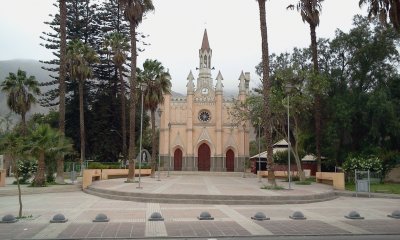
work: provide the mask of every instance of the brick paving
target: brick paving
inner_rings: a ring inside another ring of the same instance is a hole
[[[378,234],[400,234],[400,220],[398,219],[394,219],[390,220],[350,220],[344,222],[347,224],[352,225],[362,229],[364,229],[373,233]]]
[[[58,238],[67,239],[93,238],[122,238],[145,237],[145,223],[114,223],[113,222],[109,223],[74,223],[70,225],[62,232],[58,236]]]
[[[45,239],[136,238],[199,237],[203,238],[261,236],[275,235],[279,236],[320,235],[324,236],[350,234],[391,234],[400,235],[400,220],[386,217],[395,210],[400,210],[400,199],[340,197],[330,201],[301,204],[248,205],[184,204],[179,202],[173,203],[147,203],[106,199],[84,193],[81,191],[50,193],[23,195],[23,215],[31,217],[12,224],[0,224],[0,239]],[[310,195],[330,190],[329,186],[314,184],[307,186],[293,186],[295,190],[285,191],[260,191],[257,178],[235,178],[232,185],[238,185],[237,189],[227,183],[233,179],[229,177],[211,177],[207,181],[200,177],[184,176],[179,176],[159,182],[150,178],[143,178],[143,190],[136,189],[136,184],[121,184],[117,178],[104,183],[106,188],[110,188],[134,192],[143,191],[158,192],[176,194],[185,192],[195,194],[202,192],[217,194],[245,195],[250,193],[256,196],[263,194],[271,196],[290,195],[295,199],[297,194]],[[18,209],[18,199],[16,195],[0,197],[0,218],[7,214],[17,215]],[[68,219],[68,223],[49,223],[50,219],[57,213],[62,213]],[[353,210],[358,211],[366,220],[348,220],[343,217]],[[92,221],[98,213],[105,213],[111,221],[107,223],[93,223]],[[250,219],[257,212],[263,212],[272,220],[262,221],[257,221]],[[149,222],[148,219],[153,212],[159,212],[166,220],[158,222]],[[302,211],[307,219],[303,220],[292,220],[288,217],[295,211]],[[202,211],[207,211],[216,219],[207,221],[196,219]],[[185,182],[178,185],[182,189],[173,189],[176,180]],[[198,190],[194,187],[205,183],[212,186],[202,187]],[[241,192],[246,183],[250,186],[246,191]]]
[[[168,236],[173,237],[209,237],[232,236],[250,236],[251,234],[245,229],[234,221],[228,221],[220,222],[201,220],[203,221],[179,222],[167,222],[165,223],[168,235]]]
[[[329,235],[346,234],[351,233],[343,230],[328,224],[321,221],[313,220],[292,220],[290,221],[255,221],[256,223],[272,232],[275,235]]]

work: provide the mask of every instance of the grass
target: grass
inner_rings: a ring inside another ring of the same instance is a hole
[[[274,187],[269,185],[265,185],[261,187],[261,189],[270,190],[285,190],[285,188],[281,186],[278,186]]]
[[[295,184],[298,185],[311,185],[313,181],[306,180],[304,181],[296,181]]]
[[[18,219],[32,219],[33,217],[33,215],[29,215],[27,216],[15,217]]]
[[[381,193],[385,193],[400,194],[400,184],[398,183],[372,183],[370,186],[371,192]],[[346,187],[345,185],[346,190],[353,191],[355,191],[355,184],[353,183],[346,183]]]

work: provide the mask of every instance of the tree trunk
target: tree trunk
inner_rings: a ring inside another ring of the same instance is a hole
[[[22,207],[23,209],[22,200],[22,194],[20,185],[19,176],[19,170],[17,166],[16,160],[12,155],[11,157],[11,162],[13,166],[13,173],[17,183],[18,192],[19,210],[18,217],[21,218],[22,216]]]
[[[291,137],[291,142],[293,143],[294,141],[294,147],[291,148],[291,150],[295,159],[296,164],[297,166],[297,170],[300,181],[304,181],[306,180],[305,177],[304,170],[303,172],[301,161],[299,155],[298,148],[299,150],[298,143],[298,139],[300,138],[298,133],[299,133],[298,127],[298,122],[296,118],[294,118],[294,122],[295,134],[294,132],[295,140],[293,136],[293,141]]]
[[[118,69],[120,81],[121,91],[121,121],[122,141],[122,151],[123,155],[124,165],[125,166],[127,157],[127,153],[126,134],[127,136],[126,129],[126,112],[125,93],[125,82],[123,78],[122,67],[123,66],[119,66]]]
[[[41,187],[45,186],[45,152],[42,150],[41,152],[40,150],[38,162],[37,171],[34,181],[36,187]]]
[[[316,147],[317,167],[317,171],[321,172],[321,153],[320,149],[321,135],[321,96],[319,92],[317,92],[315,96],[315,103],[314,101],[315,109],[315,125],[316,143]],[[314,74],[318,75],[319,73],[318,56],[318,49],[316,37],[316,27],[314,24],[310,24],[311,45],[312,53],[312,58],[313,64]]]
[[[65,89],[66,67],[66,20],[66,0],[60,0],[60,57],[60,61],[59,84],[59,131],[63,134],[65,134]],[[56,183],[60,184],[64,184],[64,156],[60,156],[57,162],[57,170]]]
[[[267,152],[268,174],[268,181],[274,188],[277,185],[275,180],[274,169],[272,142],[272,130],[271,121],[270,98],[270,87],[271,85],[269,77],[269,59],[268,40],[268,36],[266,18],[265,0],[258,0],[259,5],[260,19],[260,25],[262,44],[262,54],[263,72],[263,76],[262,80],[263,84],[264,113],[265,136],[267,147]]]
[[[23,110],[21,114],[22,128],[22,134],[25,136],[27,134],[26,121],[26,112],[24,111]]]
[[[152,134],[152,148],[151,165],[151,175],[154,179],[155,176],[156,162],[156,158],[157,140],[155,124],[155,110],[152,109],[151,112],[151,116]]]
[[[136,50],[136,25],[132,20],[130,23],[131,49],[131,67],[130,90],[130,101],[129,108],[130,124],[129,151],[129,169],[127,178],[127,182],[134,182],[135,174],[135,124],[136,102],[136,63],[137,59]]]
[[[84,107],[83,100],[84,88],[84,84],[83,80],[79,80],[79,101],[80,121],[80,151],[81,171],[81,175],[83,175],[83,165],[85,161],[85,134],[84,115]]]

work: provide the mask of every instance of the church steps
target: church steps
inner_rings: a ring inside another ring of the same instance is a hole
[[[308,195],[284,196],[258,196],[236,195],[210,195],[188,194],[165,194],[143,193],[124,192],[90,187],[90,186],[83,192],[104,198],[118,200],[141,202],[173,203],[190,204],[213,204],[236,205],[262,205],[285,204],[299,204],[326,201],[337,198],[334,192],[327,192],[318,194]]]

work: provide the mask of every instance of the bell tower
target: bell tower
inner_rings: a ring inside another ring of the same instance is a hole
[[[201,48],[199,51],[199,76],[197,80],[197,89],[204,89],[203,91],[207,91],[206,89],[211,89],[213,85],[211,75],[211,69],[212,51],[210,47],[207,32],[207,30],[205,29],[202,42]]]

